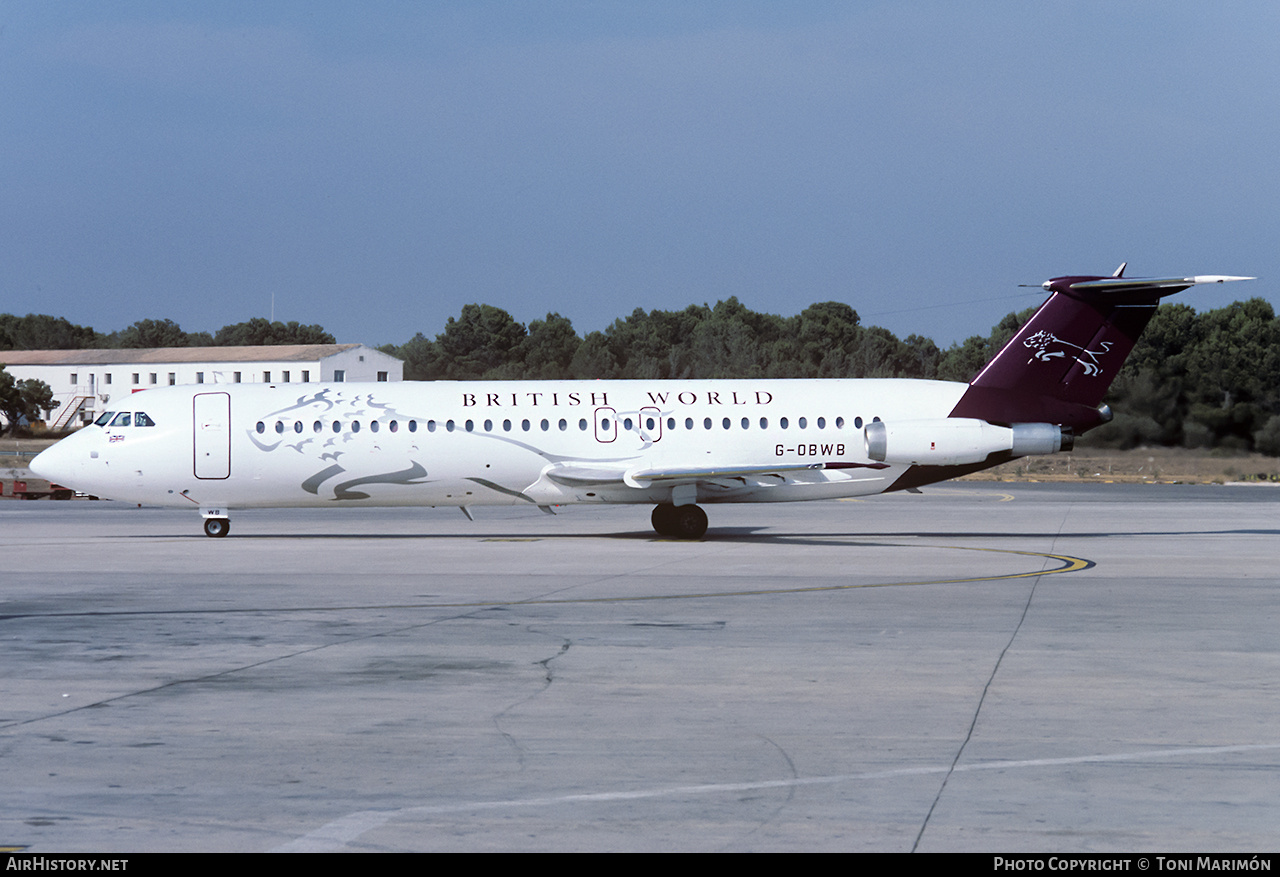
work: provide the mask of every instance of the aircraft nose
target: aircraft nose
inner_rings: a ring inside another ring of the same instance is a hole
[[[29,467],[36,475],[51,482],[60,483],[73,481],[78,454],[70,445],[73,443],[65,439],[44,450],[32,460]]]

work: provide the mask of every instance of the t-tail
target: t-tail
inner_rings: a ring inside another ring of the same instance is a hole
[[[1041,286],[1052,294],[972,381],[946,420],[900,424],[874,424],[865,437],[871,458],[945,469],[950,473],[909,471],[894,487],[900,489],[982,469],[1016,457],[1071,449],[1074,437],[1112,418],[1103,398],[1156,309],[1160,299],[1196,285],[1256,278],[1219,275],[1152,278],[1125,278],[1125,263],[1111,276],[1069,276],[1053,278]]]

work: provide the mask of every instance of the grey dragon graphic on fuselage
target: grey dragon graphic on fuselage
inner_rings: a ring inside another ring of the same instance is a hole
[[[440,426],[433,420],[397,409],[393,403],[379,401],[373,392],[358,391],[347,397],[340,388],[329,386],[314,393],[298,397],[292,404],[267,413],[245,432],[255,447],[266,453],[289,450],[314,459],[321,467],[300,482],[301,489],[315,496],[332,491],[334,501],[369,499],[371,494],[351,488],[372,484],[419,485],[433,482],[424,463],[412,456],[424,453],[418,442],[420,433],[430,434],[442,426],[455,435],[502,442],[528,451],[552,463],[619,463],[636,459],[638,455],[602,457],[567,456],[551,453],[524,441],[486,431],[458,428],[452,420]],[[401,441],[409,432],[410,465],[383,472],[375,472],[339,480],[339,476],[353,474],[339,460],[350,451],[343,446],[375,435],[374,442],[381,441],[383,429]],[[533,504],[537,502],[517,488],[482,478],[467,478],[474,484]],[[278,438],[274,441],[263,441],[272,431]]]

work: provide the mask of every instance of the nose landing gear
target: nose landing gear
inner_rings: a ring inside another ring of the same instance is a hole
[[[651,522],[654,529],[659,535],[683,539],[701,539],[706,533],[708,526],[707,514],[699,507],[695,505],[676,506],[666,503],[655,506],[651,516]]]
[[[217,517],[204,518],[203,528],[206,535],[210,537],[219,538],[224,537],[229,533],[230,525],[229,519]]]

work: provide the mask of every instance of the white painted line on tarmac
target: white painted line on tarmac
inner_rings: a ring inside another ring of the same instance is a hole
[[[421,806],[386,810],[368,810],[351,813],[270,851],[275,852],[330,852],[342,849],[366,833],[398,819],[480,811],[664,798],[834,784],[899,777],[948,773],[948,764],[929,767],[905,768],[852,774],[749,782],[690,785],[641,790],[599,792],[546,797]],[[1067,757],[1000,761],[958,765],[952,773],[1132,761],[1156,761],[1184,757],[1193,758],[1250,752],[1280,750],[1280,742],[1209,747],[1189,747]]]

